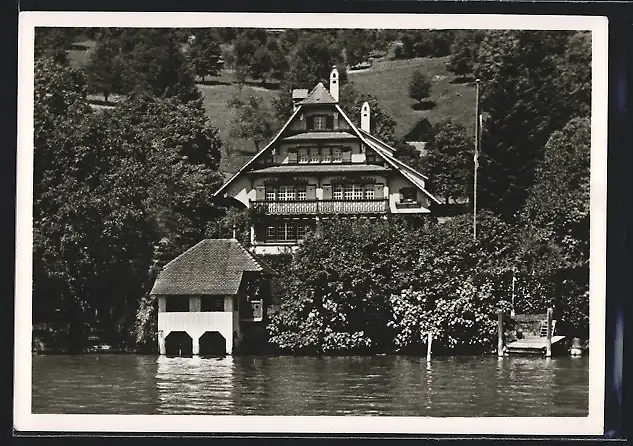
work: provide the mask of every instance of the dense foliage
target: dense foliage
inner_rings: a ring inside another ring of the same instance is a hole
[[[309,236],[293,259],[283,258],[274,287],[275,307],[269,328],[272,342],[279,350],[299,353],[421,351],[426,331],[433,331],[437,348],[450,352],[485,351],[493,347],[495,311],[508,308],[512,299],[517,312],[540,313],[553,304],[559,328],[570,335],[588,336],[590,100],[591,92],[591,35],[584,32],[379,30],[287,30],[275,33],[260,29],[37,29],[35,43],[33,239],[34,243],[34,321],[53,323],[73,341],[85,340],[91,331],[99,330],[107,342],[155,348],[156,304],[148,294],[159,267],[204,237],[231,237],[235,226],[237,238],[248,246],[252,215],[211,200],[222,179],[219,169],[221,140],[205,115],[196,81],[232,70],[239,83],[258,81],[258,88],[278,88],[274,116],[252,96],[236,96],[229,104],[238,111],[237,133],[260,149],[292,112],[291,89],[328,83],[331,66],[340,68],[340,106],[358,126],[362,103],[371,103],[371,133],[394,146],[398,158],[429,175],[432,190],[446,203],[472,199],[472,143],[468,130],[449,119],[431,124],[423,111],[407,139],[426,142],[426,156],[395,136],[396,122],[373,96],[362,93],[347,77],[346,68],[384,55],[395,58],[447,56],[447,68],[461,82],[480,77],[483,125],[480,157],[478,239],[472,240],[472,216],[464,215],[435,226],[399,219],[324,222],[322,230]],[[96,44],[82,69],[71,68],[66,52],[84,38]],[[87,93],[99,93],[114,108],[90,108]],[[426,82],[413,97],[424,101],[431,84]]]
[[[502,300],[507,297],[509,276],[506,272],[512,241],[511,231],[502,221],[491,215],[481,214],[482,236],[475,242],[472,238],[469,218],[459,218],[443,225],[423,225],[417,228],[395,216],[389,220],[332,220],[324,222],[322,229],[308,237],[284,274],[285,282],[290,284],[283,302],[273,314],[269,328],[272,343],[280,350],[297,353],[415,351],[425,342],[424,334],[430,330],[434,332],[438,348],[449,351],[485,350],[493,345],[494,320],[497,308],[508,306]]]
[[[428,153],[425,160],[425,166],[432,174],[432,189],[437,198],[442,198],[446,204],[456,201],[471,194],[473,162],[473,143],[468,136],[465,128],[449,118],[438,123],[431,132],[425,148]]]
[[[208,219],[213,219],[216,211],[210,204],[211,193],[222,181],[218,173],[220,143],[216,130],[210,127],[199,102],[183,102],[178,98],[158,98],[144,92],[134,93],[113,110],[92,111],[86,100],[85,80],[81,73],[47,58],[37,59],[35,73],[34,200],[34,321],[58,322],[60,327],[74,334],[70,338],[81,342],[85,330],[98,329],[114,342],[132,342],[135,313],[140,299],[152,285],[152,269],[155,265],[155,245],[163,238],[167,240],[163,257],[168,258],[201,239]]]

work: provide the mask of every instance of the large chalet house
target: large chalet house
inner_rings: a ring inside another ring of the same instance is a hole
[[[335,215],[378,217],[404,213],[427,214],[431,212],[431,205],[440,203],[426,188],[427,177],[394,157],[394,148],[371,135],[371,111],[368,102],[362,106],[359,129],[339,106],[339,77],[337,69],[331,71],[329,92],[321,82],[311,90],[293,90],[293,113],[274,138],[216,192],[214,196],[237,200],[242,207],[259,209],[261,215],[251,228],[251,243],[256,254],[276,254],[289,252],[296,248],[307,232],[315,229],[319,220]]]

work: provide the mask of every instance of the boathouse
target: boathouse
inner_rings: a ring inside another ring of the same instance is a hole
[[[151,291],[158,301],[158,342],[160,355],[217,355],[232,354],[246,336],[264,332],[260,329],[266,322],[266,309],[270,301],[270,278],[275,272],[248,251],[236,239],[205,239],[171,261],[162,268]]]

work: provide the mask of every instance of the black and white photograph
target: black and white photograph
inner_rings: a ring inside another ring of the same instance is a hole
[[[32,13],[20,14],[16,284],[15,427],[26,431],[375,433],[583,435],[602,434],[604,399],[607,21],[601,17],[335,14]]]

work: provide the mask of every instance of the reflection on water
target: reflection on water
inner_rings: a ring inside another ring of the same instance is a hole
[[[33,356],[33,393],[32,404],[34,413],[188,414],[277,415],[348,415],[447,416],[586,416],[588,409],[588,358],[554,358],[438,357],[427,363],[425,358],[396,356],[354,357],[272,357],[174,358],[134,355],[85,355],[81,356]]]
[[[162,414],[207,414],[210,410],[216,414],[233,414],[233,403],[231,392],[233,387],[234,365],[231,356],[220,359],[211,358],[205,359],[197,357],[189,358],[179,358],[157,357],[156,383],[158,392],[158,412]]]

